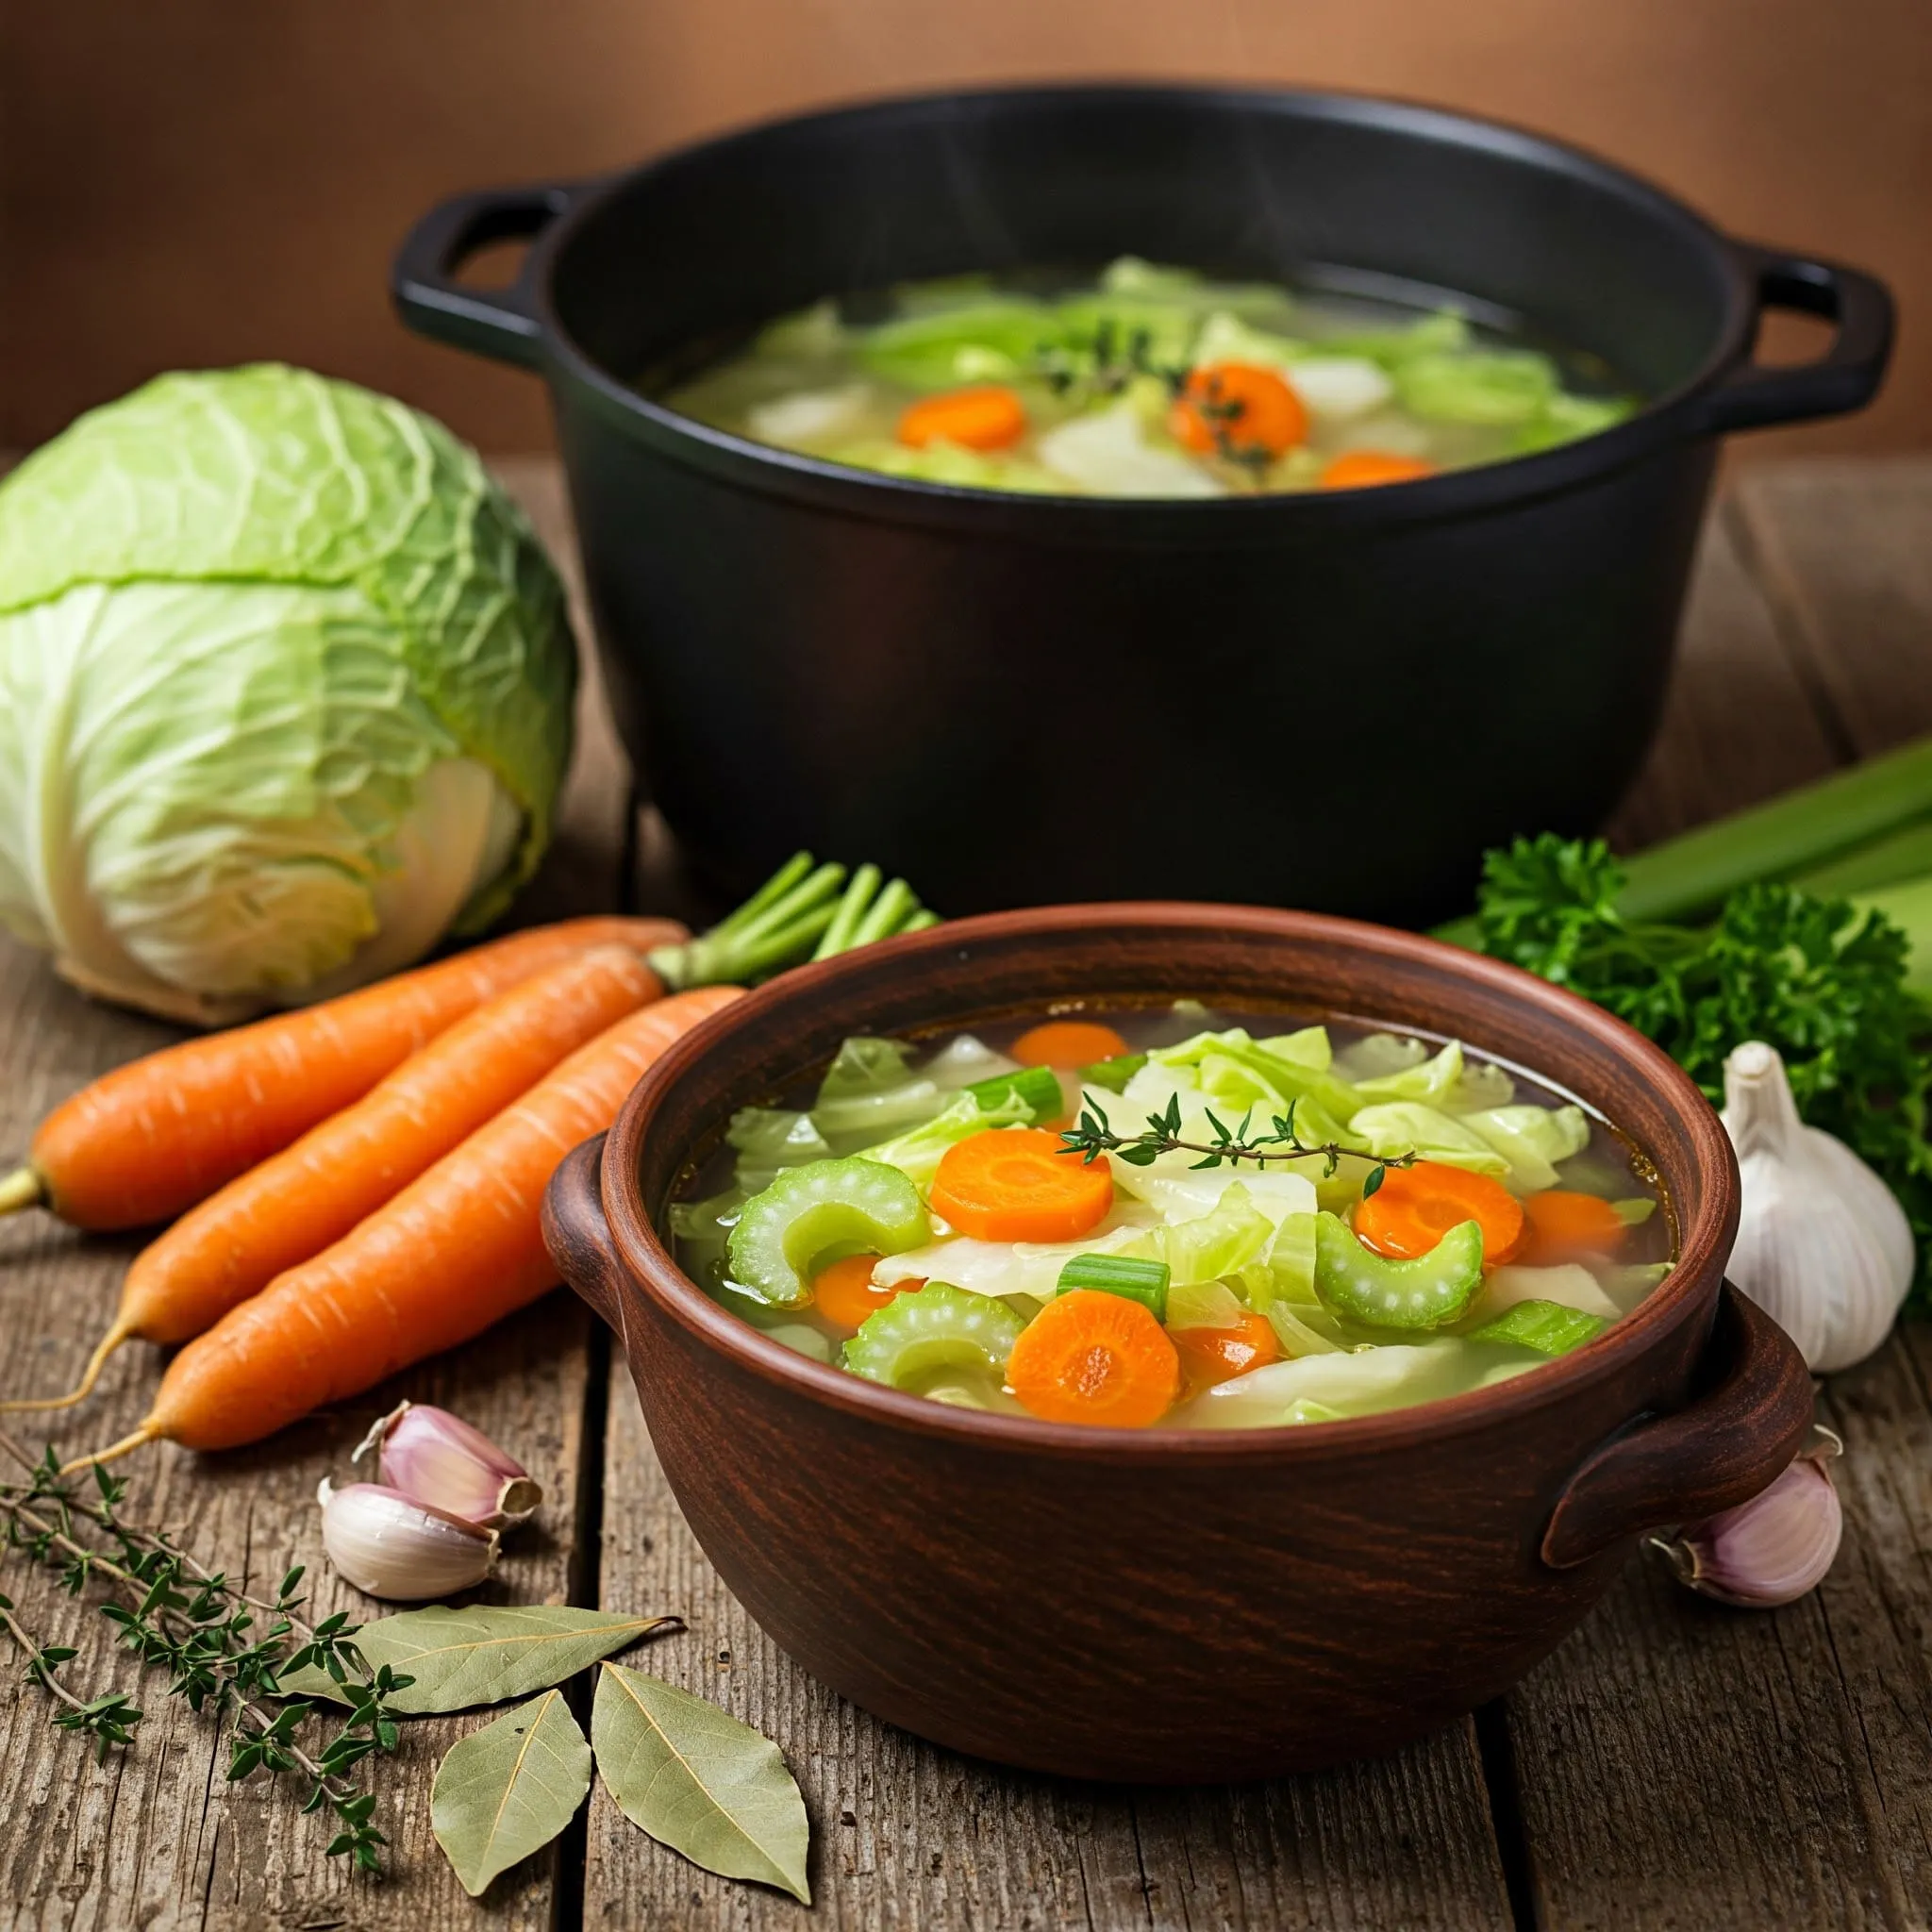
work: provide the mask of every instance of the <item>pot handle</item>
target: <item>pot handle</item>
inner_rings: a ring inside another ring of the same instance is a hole
[[[405,324],[420,334],[493,358],[531,368],[538,365],[542,326],[536,311],[534,280],[527,256],[516,279],[507,289],[470,287],[453,279],[462,263],[479,249],[507,240],[533,240],[567,208],[576,190],[573,185],[545,184],[478,192],[455,196],[435,207],[411,228],[395,256],[391,271],[391,297]]]
[[[608,1135],[602,1133],[577,1145],[554,1173],[543,1195],[541,1215],[542,1239],[564,1281],[621,1339],[624,1334],[619,1264],[601,1196],[601,1164]]]
[[[1543,1561],[1557,1570],[1573,1568],[1644,1529],[1701,1519],[1747,1500],[1769,1485],[1793,1459],[1813,1414],[1810,1374],[1794,1344],[1768,1316],[1727,1281],[1723,1283],[1712,1330],[1698,1367],[1701,1390],[1686,1408],[1641,1422],[1596,1449],[1572,1476],[1552,1515],[1541,1545]]]
[[[1714,434],[1852,412],[1863,407],[1876,392],[1888,365],[1893,335],[1894,303],[1885,284],[1853,268],[1750,243],[1732,242],[1731,251],[1757,291],[1754,327],[1765,309],[1784,308],[1821,316],[1837,324],[1834,340],[1820,359],[1789,366],[1766,366],[1750,359],[1728,373],[1705,399],[1706,427]]]

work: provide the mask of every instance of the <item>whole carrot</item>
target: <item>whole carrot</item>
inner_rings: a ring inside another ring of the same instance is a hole
[[[75,1225],[99,1230],[143,1226],[172,1218],[349,1104],[451,1024],[512,986],[596,944],[620,943],[643,951],[683,939],[684,928],[667,921],[593,916],[524,931],[321,1004],[162,1050],[100,1077],[49,1113],[33,1139],[28,1164],[0,1179],[0,1214],[42,1204]]]
[[[131,1336],[168,1345],[195,1337],[285,1271],[319,1254],[516,1099],[575,1050],[663,992],[658,975],[628,947],[603,946],[552,966],[457,1022],[352,1105],[203,1201],[138,1256],[125,1281],[118,1313],[75,1391],[58,1398],[0,1404],[4,1411],[65,1407],[86,1397],[111,1352]]]
[[[674,1041],[739,994],[738,989],[715,986],[673,996],[622,1021],[575,1054],[325,1253],[288,1272],[181,1350],[168,1368],[148,1417],[134,1433],[89,1460],[102,1460],[160,1438],[198,1450],[225,1449],[261,1440],[321,1406],[358,1393],[404,1368],[474,1336],[554,1286],[558,1277],[541,1239],[539,1212],[545,1186],[564,1156],[579,1141],[608,1127],[635,1081]]]

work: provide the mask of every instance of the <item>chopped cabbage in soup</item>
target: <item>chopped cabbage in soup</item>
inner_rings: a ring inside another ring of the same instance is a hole
[[[669,1223],[684,1267],[726,1307],[798,1352],[900,1390],[967,1408],[1101,1426],[1215,1428],[1307,1424],[1394,1408],[1486,1387],[1580,1348],[1631,1311],[1670,1271],[1673,1224],[1646,1158],[1572,1100],[1448,1041],[1262,1017],[1211,1016],[1192,1007],[1052,1018],[925,1042],[853,1038],[799,1106],[744,1108]]]
[[[1064,494],[1181,499],[1391,484],[1542,450],[1620,423],[1634,406],[1603,367],[1580,353],[1558,357],[1471,323],[1452,308],[1426,314],[1388,302],[1220,281],[1124,258],[1094,279],[965,277],[905,285],[872,300],[828,301],[769,325],[747,345],[681,383],[645,385],[684,415],[768,444],[885,474],[954,486]]]

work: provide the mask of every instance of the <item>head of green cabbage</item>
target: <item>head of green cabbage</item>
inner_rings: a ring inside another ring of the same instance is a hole
[[[413,961],[448,931],[476,929],[501,910],[541,856],[569,749],[576,660],[559,580],[523,517],[467,447],[425,414],[362,389],[278,364],[166,375],[78,420],[0,483],[0,921],[88,991],[177,1018],[212,1021],[340,991]]]

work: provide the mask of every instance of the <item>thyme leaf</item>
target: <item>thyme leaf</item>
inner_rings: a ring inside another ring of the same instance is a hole
[[[1131,1138],[1116,1134],[1097,1113],[1084,1107],[1074,1126],[1059,1135],[1065,1150],[1080,1154],[1086,1165],[1106,1153],[1142,1168],[1169,1153],[1192,1153],[1202,1157],[1189,1164],[1194,1170],[1239,1166],[1245,1160],[1261,1169],[1266,1163],[1322,1158],[1324,1179],[1334,1174],[1343,1155],[1360,1153],[1333,1141],[1305,1144],[1294,1131],[1295,1102],[1291,1100],[1286,1115],[1273,1117],[1269,1133],[1254,1132],[1252,1108],[1232,1128],[1209,1109],[1205,1112],[1212,1141],[1185,1139],[1178,1095],[1172,1095],[1164,1111],[1146,1116],[1146,1128]],[[1363,1181],[1364,1197],[1379,1190],[1388,1169],[1410,1167],[1418,1157],[1412,1153],[1375,1159]]]

